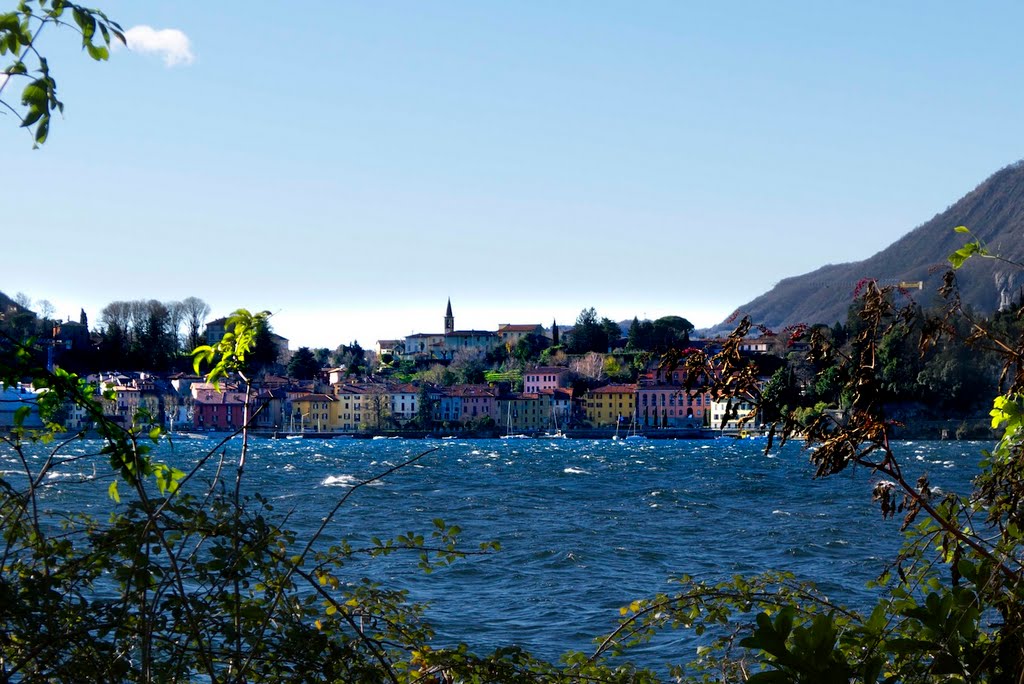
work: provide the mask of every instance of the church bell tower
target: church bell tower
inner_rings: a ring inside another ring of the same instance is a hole
[[[446,335],[450,334],[454,332],[454,317],[452,311],[451,302],[449,297],[444,322],[444,331]]]

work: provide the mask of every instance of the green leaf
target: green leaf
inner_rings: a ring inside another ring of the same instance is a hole
[[[863,666],[863,681],[867,683],[872,684],[877,681],[885,662],[881,656],[875,656],[866,660]]]
[[[38,79],[25,86],[22,92],[22,105],[36,105],[44,108],[49,100],[45,82],[41,79]]]
[[[954,228],[954,232],[959,233],[969,234],[970,230],[965,226],[961,225]]]
[[[22,406],[15,410],[13,418],[14,426],[21,427],[26,419],[30,415],[31,411],[30,407],[26,406]]]
[[[80,28],[82,32],[83,47],[88,45],[95,33],[96,25],[96,18],[89,12],[80,8],[76,7],[73,10],[74,19]]]
[[[108,47],[96,45],[90,43],[85,46],[88,53],[94,60],[101,61],[106,61],[109,57],[109,52]]]
[[[116,503],[120,503],[120,499],[118,491],[118,482],[115,480],[110,483],[108,490],[108,496]]]
[[[991,425],[992,429],[997,429],[1004,423],[1008,423],[1007,428],[1008,432],[1020,424],[1024,415],[1020,405],[1011,397],[1004,395],[1000,395],[993,400],[993,409],[989,412],[992,417]]]
[[[956,567],[961,576],[971,582],[977,582],[977,568],[970,560],[962,558],[957,563]]]
[[[965,261],[975,254],[982,252],[980,244],[976,241],[967,243],[947,257],[954,269],[959,269]]]
[[[17,36],[11,32],[10,34],[4,35],[0,34],[0,55],[10,52],[16,56],[19,54],[19,42]],[[10,73],[10,69],[9,69],[4,73]]]
[[[33,125],[42,118],[44,114],[44,110],[37,107],[30,107],[27,111],[25,116],[21,123],[21,127],[29,127]]]
[[[0,31],[15,33],[21,31],[21,23],[17,13],[2,13],[0,16]]]

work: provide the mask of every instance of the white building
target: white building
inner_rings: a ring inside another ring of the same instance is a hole
[[[444,320],[444,333],[417,333],[406,336],[401,354],[403,358],[414,359],[451,360],[461,351],[489,352],[498,347],[502,342],[498,334],[490,331],[470,330],[455,330],[451,303],[449,299]]]
[[[747,401],[734,398],[730,400],[723,399],[710,401],[710,428],[715,430],[736,431],[756,431],[761,429],[761,416],[752,403]],[[723,426],[723,421],[728,411],[729,417]]]

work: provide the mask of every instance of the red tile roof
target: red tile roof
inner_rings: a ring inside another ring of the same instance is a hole
[[[305,395],[293,397],[291,401],[294,403],[299,402],[317,401],[318,402],[332,402],[337,401],[335,397],[331,395],[315,393],[311,393]]]
[[[497,396],[497,390],[488,386],[480,385],[458,385],[447,388],[449,396],[473,397],[476,396]]]
[[[589,393],[594,394],[629,393],[631,394],[636,392],[637,386],[634,384],[611,384],[605,386],[589,390]]]
[[[566,401],[571,400],[573,391],[572,388],[546,388],[538,390],[538,394],[547,396],[548,395],[552,396],[553,400],[558,401]]]

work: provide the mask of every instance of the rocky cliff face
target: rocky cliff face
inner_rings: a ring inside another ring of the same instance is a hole
[[[953,232],[954,227],[966,224],[991,252],[1015,261],[1024,261],[1024,160],[1000,170],[950,207],[868,259],[858,262],[824,266],[810,273],[782,280],[771,290],[739,308],[740,312],[751,316],[754,321],[776,329],[799,323],[833,323],[845,320],[856,284],[864,278],[878,279],[882,284],[922,281],[923,290],[910,290],[916,301],[926,306],[937,300],[935,293],[949,267],[947,256],[965,242],[967,236]],[[1010,265],[995,260],[973,258],[957,274],[963,300],[978,312],[991,313],[1009,301],[1020,298],[1024,287],[1024,273]]]

